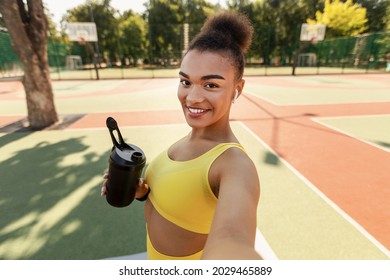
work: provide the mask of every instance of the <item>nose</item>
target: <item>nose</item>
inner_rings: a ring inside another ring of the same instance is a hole
[[[186,99],[188,103],[193,104],[199,103],[203,101],[204,100],[204,96],[202,91],[203,90],[195,86],[188,91],[188,93]]]

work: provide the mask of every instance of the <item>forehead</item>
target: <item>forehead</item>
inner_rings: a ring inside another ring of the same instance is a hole
[[[200,77],[207,75],[214,75],[214,74],[222,76],[226,79],[230,79],[234,77],[234,68],[227,57],[219,53],[211,52],[200,52],[196,50],[190,50],[184,57],[181,64],[180,70],[185,73],[191,77],[195,78]]]

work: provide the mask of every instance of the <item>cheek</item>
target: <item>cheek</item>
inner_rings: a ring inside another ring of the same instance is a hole
[[[177,92],[177,96],[180,102],[183,102],[185,99],[185,95],[183,90],[179,87]]]

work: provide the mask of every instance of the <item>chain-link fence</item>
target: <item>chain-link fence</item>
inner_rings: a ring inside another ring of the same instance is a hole
[[[297,42],[293,44],[271,48],[275,43],[275,32],[264,32],[264,38],[254,38],[254,40],[262,40],[260,44],[254,44],[247,57],[246,75],[291,75],[295,66],[295,74],[326,74],[335,73],[342,74],[353,73],[390,72],[390,33],[374,33],[352,37],[345,37],[326,40],[314,43]],[[176,77],[181,58],[186,44],[184,33],[184,28],[180,27],[169,39],[161,40],[161,36],[156,34],[149,34],[148,44],[143,47],[143,52],[134,56],[129,52],[125,52],[127,43],[121,38],[117,38],[117,46],[116,55],[110,55],[111,52],[100,49],[98,43],[88,42],[83,44],[72,42],[68,44],[53,42],[48,42],[48,56],[52,79],[88,79],[131,78]],[[8,33],[0,32],[0,79],[20,77],[23,75],[23,67],[13,50]],[[189,28],[189,40],[194,36],[195,29]]]

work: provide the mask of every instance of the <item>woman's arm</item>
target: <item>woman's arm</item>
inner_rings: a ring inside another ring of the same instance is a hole
[[[219,174],[220,178],[218,202],[210,232],[201,259],[261,259],[261,256],[256,252],[254,248],[257,220],[257,209],[260,193],[260,186],[257,171],[252,161],[238,149],[229,149],[222,155],[217,160],[214,164],[217,164],[216,169]]]

